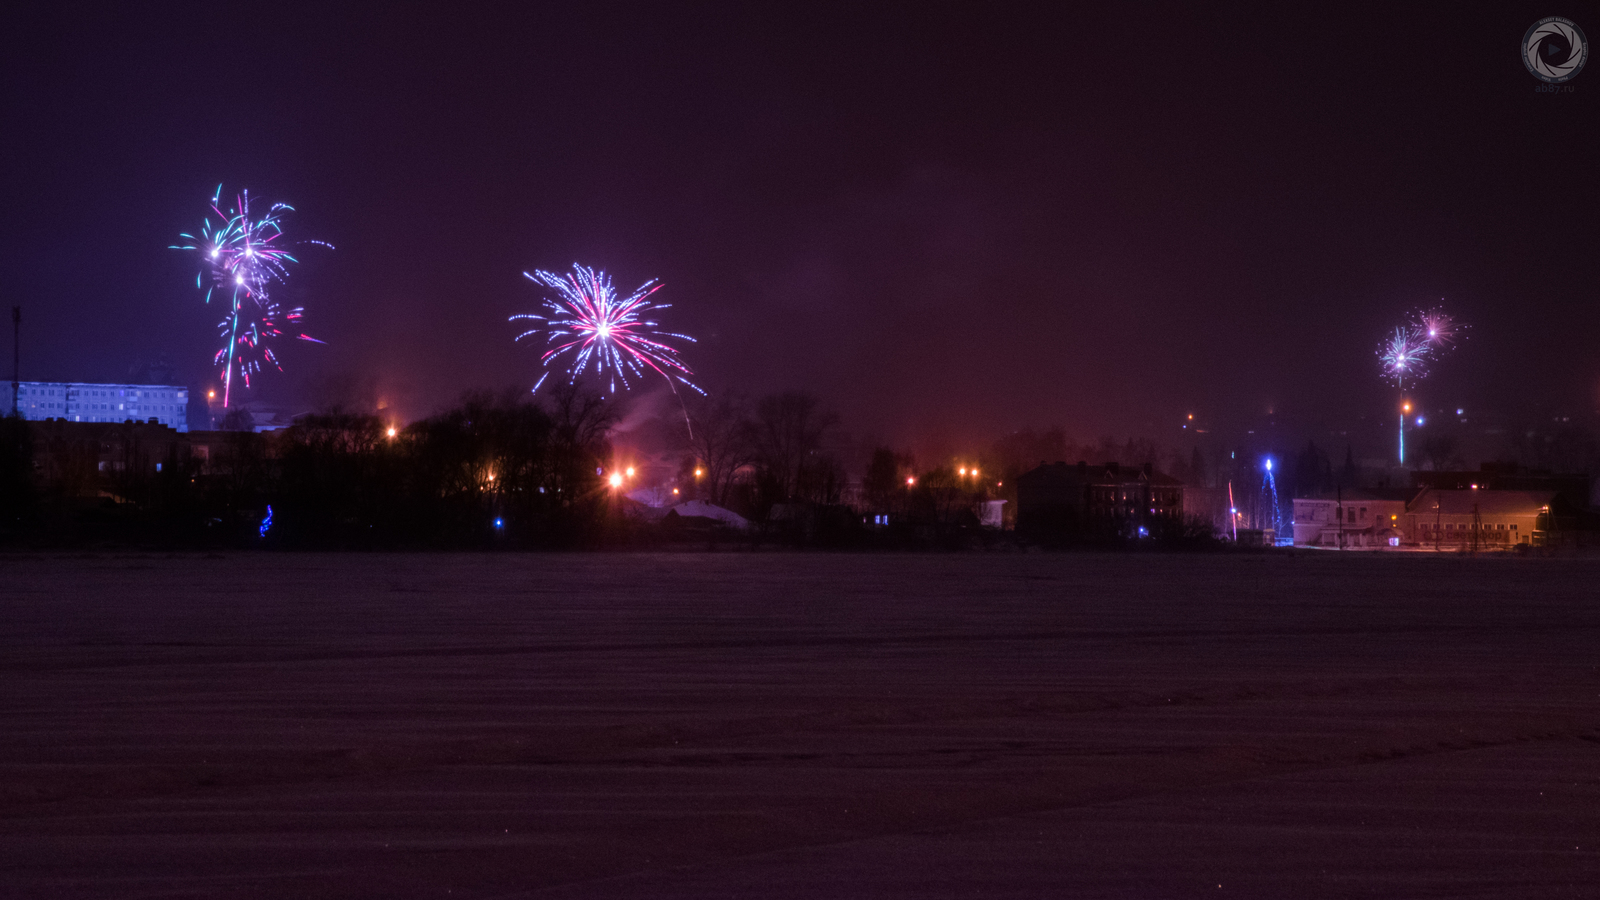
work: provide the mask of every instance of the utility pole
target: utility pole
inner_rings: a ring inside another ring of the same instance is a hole
[[[20,329],[21,313],[20,306],[15,306],[13,310],[14,342],[13,393],[13,413],[20,418],[21,414],[19,402],[20,388]]]
[[[1341,551],[1345,548],[1344,519],[1344,513],[1342,505],[1342,483],[1337,485],[1336,516],[1338,520],[1339,527],[1338,538],[1338,546]]]
[[[1473,508],[1472,521],[1471,548],[1474,556],[1479,549],[1480,536],[1482,525],[1478,504],[1474,503]]]
[[[1445,520],[1445,513],[1442,509],[1438,508],[1438,488],[1434,488],[1434,552],[1438,552],[1438,525]]]

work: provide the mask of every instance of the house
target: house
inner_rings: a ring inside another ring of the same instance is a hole
[[[1563,509],[1574,512],[1593,505],[1600,505],[1600,482],[1586,474],[1559,474],[1544,470],[1526,469],[1515,463],[1501,463],[1489,462],[1482,465],[1478,471],[1416,471],[1411,474],[1413,487],[1417,489],[1459,490],[1548,491],[1556,493],[1558,502]]]
[[[1292,527],[1295,547],[1370,548],[1397,546],[1406,540],[1404,526],[1408,508],[1405,497],[1408,491],[1346,490],[1335,494],[1293,499]]]
[[[1061,462],[1042,464],[1017,478],[1017,533],[1034,538],[1089,537],[1145,537],[1182,525],[1184,502],[1184,483],[1150,467],[1126,467],[1114,462],[1093,466],[1081,461],[1074,466]]]
[[[1490,549],[1543,543],[1553,506],[1559,505],[1558,493],[1552,490],[1538,491],[1475,489],[1462,490],[1426,489],[1410,504],[1405,531],[1408,542],[1426,546],[1472,547]]]
[[[741,532],[750,530],[751,524],[746,518],[726,509],[700,500],[692,500],[672,506],[664,520],[670,524],[678,521],[703,523],[709,526],[726,528]]]

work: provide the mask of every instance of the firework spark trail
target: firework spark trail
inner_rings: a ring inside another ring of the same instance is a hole
[[[214,357],[214,364],[223,366],[224,407],[230,406],[232,381],[237,373],[248,389],[251,375],[267,363],[282,372],[282,367],[268,344],[290,329],[298,339],[323,343],[297,330],[304,309],[282,310],[269,294],[269,283],[287,281],[288,265],[299,262],[288,250],[280,217],[294,208],[285,203],[274,204],[261,219],[251,218],[249,191],[243,191],[225,212],[222,206],[220,184],[210,203],[212,216],[207,216],[199,235],[180,234],[188,242],[171,248],[198,252],[205,263],[196,278],[197,288],[206,287],[206,304],[220,287],[230,298],[229,311],[218,327],[224,344]],[[332,248],[319,240],[306,242]],[[209,272],[211,286],[203,284]]]
[[[704,395],[704,391],[686,377],[694,373],[679,357],[679,351],[662,339],[696,340],[688,335],[657,330],[660,324],[645,316],[671,307],[650,300],[661,286],[655,279],[646,282],[625,298],[619,297],[606,273],[575,264],[571,273],[560,275],[539,269],[524,276],[555,293],[544,299],[546,314],[516,314],[509,321],[527,319],[543,323],[518,335],[516,341],[543,334],[549,347],[540,358],[542,367],[563,362],[570,384],[588,372],[602,377],[610,373],[610,391],[615,394],[619,378],[625,390],[631,390],[636,379],[642,381],[651,371],[663,377],[676,395],[676,381]],[[549,375],[546,371],[534,388],[535,393]]]

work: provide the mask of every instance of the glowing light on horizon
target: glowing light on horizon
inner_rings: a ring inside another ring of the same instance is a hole
[[[569,383],[573,383],[586,373],[609,378],[609,391],[615,394],[619,378],[625,391],[652,373],[662,376],[676,394],[675,380],[702,394],[706,393],[687,378],[695,373],[679,358],[679,350],[664,341],[669,338],[695,343],[690,335],[657,330],[660,324],[647,316],[671,306],[652,302],[650,298],[662,287],[655,279],[646,282],[625,298],[619,296],[606,273],[574,263],[571,273],[561,274],[540,270],[523,275],[555,295],[544,299],[545,313],[511,315],[510,321],[525,319],[542,323],[517,336],[516,341],[543,334],[549,347],[540,358],[541,367],[564,364]],[[545,381],[547,371],[533,388],[535,393]]]

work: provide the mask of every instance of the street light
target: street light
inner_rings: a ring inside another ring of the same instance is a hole
[[[396,427],[390,426],[387,430],[387,437],[391,439],[395,438],[397,434]]]
[[[613,473],[609,478],[609,484],[614,488],[618,488],[622,485],[623,481],[622,475],[618,473]]]

